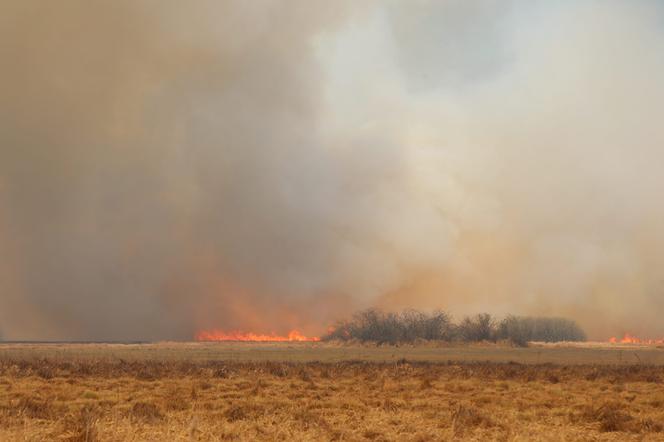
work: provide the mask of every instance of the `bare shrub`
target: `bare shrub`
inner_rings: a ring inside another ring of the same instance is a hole
[[[518,345],[526,345],[528,341],[558,342],[563,341],[584,341],[586,338],[585,332],[581,329],[575,321],[563,318],[533,317],[509,316],[501,321],[497,328],[497,338],[509,340]]]
[[[390,312],[386,313],[375,308],[358,312],[349,320],[339,322],[321,339],[332,340],[371,342],[386,344],[411,343],[430,340],[447,341],[457,340],[471,342],[506,340],[520,346],[526,346],[529,341],[544,341],[548,342],[565,341],[585,341],[585,332],[573,321],[562,318],[530,317],[509,316],[499,322],[490,314],[484,313],[466,317],[456,325],[452,322],[450,315],[440,310],[428,313],[410,309],[397,313]]]
[[[406,310],[400,313],[386,313],[376,309],[370,309],[356,313],[350,321],[342,321],[336,324],[333,328],[323,339],[328,340],[358,340],[363,342],[372,341],[380,344],[385,343],[393,344],[401,342],[413,342],[420,339],[429,340],[451,340],[453,336],[453,327],[450,317],[445,312],[437,311],[430,313],[425,313],[414,310]]]
[[[459,337],[463,340],[469,342],[490,341],[495,340],[496,330],[496,321],[489,313],[482,313],[471,317],[465,317],[457,327]]]

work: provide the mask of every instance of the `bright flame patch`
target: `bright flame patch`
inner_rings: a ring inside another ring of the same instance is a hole
[[[295,330],[290,331],[287,335],[265,334],[248,333],[237,331],[233,331],[227,332],[219,330],[204,330],[197,333],[195,337],[196,341],[243,341],[266,342],[313,342],[320,341],[320,337],[309,337],[302,335],[299,331]]]
[[[623,338],[619,339],[615,337],[611,337],[609,340],[610,343],[633,344],[653,345],[660,344],[664,344],[664,339],[642,339],[634,336],[626,332]]]

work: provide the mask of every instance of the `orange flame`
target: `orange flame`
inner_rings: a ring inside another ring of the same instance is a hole
[[[315,342],[320,341],[320,337],[309,337],[302,335],[299,331],[295,330],[290,331],[286,336],[273,334],[266,334],[246,333],[238,331],[225,332],[220,330],[214,330],[203,330],[198,332],[194,338],[198,341],[246,341],[269,342]]]
[[[618,339],[615,337],[611,337],[609,340],[610,343],[632,344],[653,345],[660,344],[664,344],[664,339],[642,339],[634,336],[629,333],[625,333],[622,339]]]

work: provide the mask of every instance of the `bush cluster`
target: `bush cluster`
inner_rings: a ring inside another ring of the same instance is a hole
[[[339,322],[321,339],[326,340],[354,340],[393,344],[421,340],[430,340],[472,342],[508,340],[518,345],[525,345],[530,341],[558,342],[563,341],[583,341],[587,338],[584,332],[575,321],[563,318],[548,317],[509,316],[499,321],[487,312],[463,318],[460,322],[454,323],[450,315],[440,310],[429,313],[412,310],[406,310],[399,313],[385,312],[375,309],[368,309],[357,313],[349,320]]]
[[[508,339],[518,344],[524,344],[530,341],[556,342],[565,341],[586,341],[586,334],[575,321],[566,318],[550,317],[536,317],[508,316],[499,323],[496,329],[496,335],[498,339]]]
[[[411,342],[417,339],[434,340],[453,340],[454,326],[449,315],[441,311],[436,311],[432,313],[425,313],[414,310],[408,310],[398,313],[385,313],[376,309],[370,309],[356,313],[351,320],[338,322],[323,339],[328,340],[338,339],[343,340],[357,339],[363,341],[371,341],[383,343]]]

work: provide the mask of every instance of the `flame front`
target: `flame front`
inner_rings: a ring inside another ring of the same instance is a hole
[[[634,336],[629,333],[625,333],[622,339],[618,339],[615,337],[611,337],[609,340],[610,343],[631,344],[654,345],[660,344],[664,344],[664,339],[642,339]]]
[[[290,331],[287,335],[265,334],[259,334],[248,332],[232,331],[228,332],[216,330],[203,330],[198,332],[194,338],[198,341],[245,341],[268,342],[315,342],[320,341],[320,337],[308,337],[303,335],[297,330]]]

